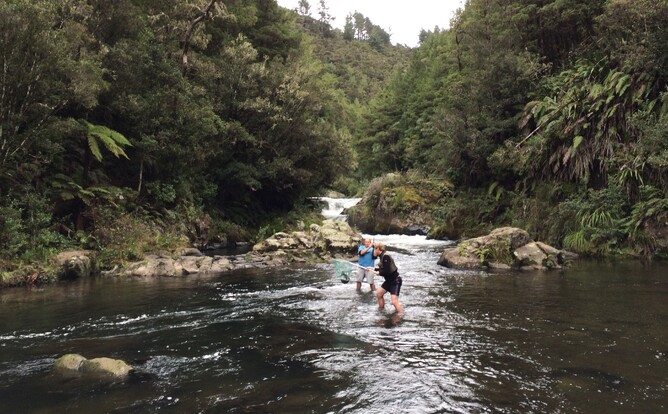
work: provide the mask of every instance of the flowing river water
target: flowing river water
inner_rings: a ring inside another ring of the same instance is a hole
[[[400,298],[406,312],[401,318],[394,314],[388,299],[386,310],[379,310],[367,284],[359,294],[352,283],[342,284],[330,264],[278,269],[244,270],[204,277],[129,279],[100,278],[38,288],[0,290],[0,412],[5,413],[566,413],[655,413],[668,411],[668,265],[659,264],[579,262],[566,272],[485,273],[451,270],[435,264],[446,243],[417,236],[373,236],[388,245],[404,280]],[[88,358],[105,356],[127,360],[137,371],[127,382],[101,383],[58,378],[49,372],[54,360],[65,353],[78,353]]]

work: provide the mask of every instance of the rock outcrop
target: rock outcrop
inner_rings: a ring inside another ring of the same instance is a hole
[[[441,255],[438,264],[443,266],[460,269],[517,269],[536,270],[561,269],[577,256],[572,253],[566,252],[540,242],[533,241],[527,232],[521,229],[508,227],[494,229],[490,234],[460,242],[456,247],[445,249]]]
[[[361,200],[357,205],[344,211],[348,218],[348,222],[365,233],[378,234],[428,235],[431,229],[436,223],[433,210],[452,194],[452,185],[444,180],[432,180],[412,174],[402,174],[392,173],[372,180]]]
[[[213,274],[242,268],[282,266],[301,262],[327,260],[332,257],[354,257],[362,239],[361,235],[355,231],[345,221],[325,220],[321,226],[313,225],[308,231],[280,232],[256,244],[249,253],[233,256],[206,256],[196,249],[186,249],[176,256],[160,255],[150,255],[138,262],[132,263],[121,269],[105,272],[106,275],[123,276],[137,276],[144,277],[155,276],[178,277],[197,274]]]
[[[78,250],[74,251],[68,251],[62,252],[55,256],[54,260],[57,266],[56,274],[58,279],[62,280],[67,279],[75,279],[89,277],[97,272],[96,266],[93,252],[82,250]]]

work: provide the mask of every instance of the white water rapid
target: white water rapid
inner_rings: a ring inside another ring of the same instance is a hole
[[[347,216],[341,213],[346,209],[355,206],[362,198],[341,198],[321,197],[317,197],[316,199],[324,202],[327,206],[320,212],[324,217],[328,219],[342,220],[346,220]]]

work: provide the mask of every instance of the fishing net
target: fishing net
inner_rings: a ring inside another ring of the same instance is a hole
[[[334,259],[333,262],[336,275],[339,277],[342,283],[348,283],[353,275],[353,272],[356,266],[355,264],[347,261],[343,260]]]

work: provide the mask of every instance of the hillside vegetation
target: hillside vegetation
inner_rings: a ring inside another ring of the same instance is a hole
[[[650,257],[666,254],[668,247],[668,116],[666,80],[668,72],[668,2],[641,0],[530,1],[468,0],[465,9],[453,19],[450,30],[427,33],[405,71],[390,80],[388,90],[373,101],[357,149],[372,148],[371,162],[360,166],[363,174],[413,170],[453,182],[455,196],[439,206],[443,228],[457,224],[448,234],[475,236],[498,225],[511,225],[527,229],[535,239],[585,254],[600,255],[628,253]]]
[[[667,118],[668,2],[644,0],[468,0],[447,29],[420,33],[420,47],[391,46],[389,34],[353,10],[343,30],[333,29],[325,8],[315,19],[309,13],[284,10],[272,0],[118,0],[4,0],[0,8],[0,273],[47,260],[56,251],[71,248],[97,249],[105,267],[135,258],[146,252],[190,244],[257,239],[297,222],[319,220],[308,199],[329,189],[360,195],[372,180],[392,172],[448,184],[449,196],[436,199],[434,225],[451,237],[475,236],[499,224],[525,228],[533,238],[585,254],[602,255],[626,252],[654,258],[668,249],[668,122]]]

